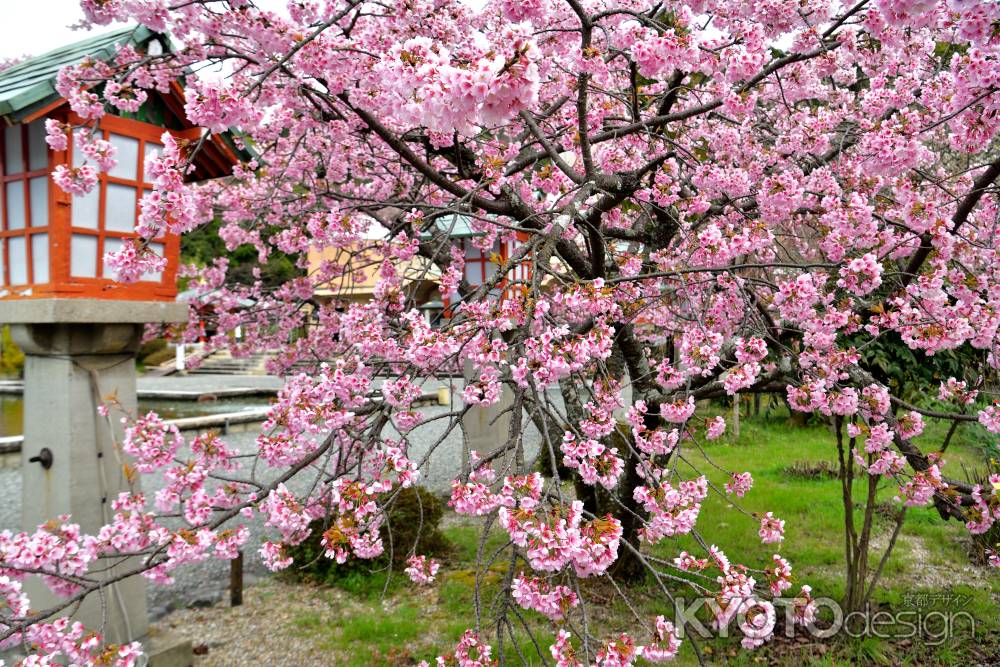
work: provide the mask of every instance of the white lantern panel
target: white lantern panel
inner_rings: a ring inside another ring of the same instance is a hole
[[[105,222],[105,229],[109,231],[124,232],[132,232],[134,228],[136,211],[136,191],[134,187],[108,183],[106,191]]]
[[[7,281],[6,282],[5,265],[5,256],[6,240],[1,238],[0,239],[0,285],[5,285]]]
[[[7,213],[7,230],[23,229],[25,226],[25,213],[24,190],[23,181],[7,181],[5,188],[5,194]]]
[[[478,262],[469,262],[465,264],[465,280],[471,285],[477,286],[482,284],[483,280],[481,264]]]
[[[490,262],[486,262],[485,266],[486,282],[492,279],[496,273],[499,267],[497,265]]]
[[[21,126],[17,125],[4,127],[4,142],[5,146],[4,155],[4,175],[10,175],[24,172],[24,165],[21,134]]]
[[[86,234],[73,234],[71,238],[71,275],[75,277],[97,278],[98,237]]]
[[[139,141],[133,138],[115,134],[109,134],[109,141],[117,150],[115,156],[117,164],[107,173],[111,176],[131,180],[138,179],[138,157]]]
[[[467,260],[472,259],[481,259],[483,256],[483,252],[470,241],[466,239],[465,244],[465,257]]]
[[[37,284],[46,283],[49,281],[49,256],[48,233],[31,235],[32,251],[33,282]]]
[[[31,217],[31,226],[36,227],[43,227],[48,225],[48,215],[49,211],[48,202],[48,186],[49,180],[47,176],[41,176],[29,180],[30,209]]]
[[[78,167],[84,164],[86,157],[80,148],[79,138],[85,131],[81,128],[77,128],[73,130],[73,149],[72,147],[73,166]]]
[[[26,244],[23,236],[9,238],[8,252],[10,267],[10,281],[12,285],[20,285],[27,284],[28,280],[27,269]]]
[[[48,167],[48,147],[45,141],[46,131],[44,125],[44,120],[39,120],[28,125],[29,163],[29,169],[33,171]]]
[[[162,271],[157,271],[155,272],[147,272],[143,275],[142,280],[146,280],[158,282],[162,280]],[[163,244],[155,243],[149,243],[149,249],[161,258],[164,254],[164,248]]]
[[[95,187],[90,192],[83,196],[73,196],[71,203],[71,226],[92,229],[98,229],[99,202],[100,194],[100,187]]]
[[[146,142],[144,145],[144,181],[148,183],[152,182],[147,165],[150,157],[161,152],[163,147],[161,144]]]

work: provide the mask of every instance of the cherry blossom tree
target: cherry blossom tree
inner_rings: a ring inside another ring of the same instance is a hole
[[[985,389],[997,365],[1000,271],[997,254],[1000,4],[962,0],[753,0],[490,0],[480,10],[453,0],[291,0],[283,14],[262,10],[248,0],[83,0],[88,25],[128,19],[173,36],[178,48],[155,56],[124,46],[111,62],[88,61],[62,72],[58,88],[88,125],[99,125],[102,114],[136,110],[153,90],[183,76],[188,119],[212,132],[234,130],[254,156],[224,182],[191,188],[183,177],[200,145],[164,137],[164,151],[147,162],[156,189],[141,201],[141,237],[188,231],[218,217],[226,244],[303,255],[309,247],[338,249],[348,261],[326,263],[278,287],[228,284],[226,262],[187,272],[193,286],[213,300],[221,347],[238,325],[246,334],[239,348],[279,349],[274,372],[312,363],[311,372],[290,375],[253,450],[240,456],[212,435],[187,441],[152,414],[134,419],[121,445],[139,475],[163,475],[167,486],[152,499],[138,492],[119,497],[114,521],[95,535],[81,535],[70,518],[27,534],[0,536],[0,639],[37,647],[36,665],[59,653],[82,665],[96,663],[110,649],[56,615],[98,587],[87,565],[107,555],[140,556],[131,571],[163,584],[186,562],[233,557],[247,538],[246,521],[261,515],[274,534],[259,554],[274,571],[292,565],[286,546],[301,542],[320,518],[328,558],[374,558],[388,548],[379,535],[386,507],[436,453],[411,457],[409,432],[432,423],[461,434],[464,411],[511,397],[509,433],[497,450],[471,455],[471,468],[453,483],[450,506],[509,534],[507,603],[490,622],[471,629],[439,665],[493,665],[493,650],[532,609],[559,626],[554,642],[533,657],[563,666],[667,662],[680,647],[674,618],[637,616],[634,633],[611,637],[589,622],[579,580],[609,574],[651,577],[668,602],[678,581],[716,600],[720,624],[739,615],[747,649],[768,641],[774,626],[773,596],[796,594],[795,621],[807,624],[815,613],[808,584],[792,581],[793,565],[776,552],[770,563],[732,562],[720,544],[667,561],[650,557],[647,546],[696,531],[701,505],[709,494],[722,494],[762,541],[779,549],[785,524],[778,506],[760,516],[739,510],[755,481],[739,469],[717,489],[687,455],[726,430],[725,420],[696,415],[699,400],[778,392],[793,409],[835,421],[841,453],[865,475],[897,486],[904,506],[927,505],[981,533],[1000,518],[999,476],[988,489],[945,477],[940,456],[913,443],[927,419],[977,423],[1000,434],[1000,409]],[[959,348],[972,360],[964,375],[925,389],[951,407],[931,410],[894,395],[864,362],[864,349],[889,337],[925,358]],[[485,254],[504,242],[512,249],[484,285],[466,281],[464,251],[438,222],[467,218]],[[450,301],[448,321],[433,329],[415,307],[403,267],[414,261],[433,272]],[[431,413],[412,406],[423,383],[470,367],[461,408]],[[113,148],[83,135],[87,164],[53,174],[64,190],[83,194],[114,161]],[[316,304],[314,291],[357,272],[377,274],[374,299],[364,304]],[[29,618],[20,580],[40,572],[66,602]],[[140,240],[109,259],[123,280],[135,280],[159,261]],[[554,476],[546,480],[524,452],[528,425],[535,429]],[[432,582],[438,565],[414,552],[406,572],[418,582]],[[50,122],[50,145],[65,145],[71,128]],[[108,661],[131,665],[139,648],[125,645]],[[276,473],[265,485],[250,473],[256,465]],[[388,230],[388,239],[368,241],[376,224]],[[309,477],[308,494],[291,491],[300,477]],[[183,529],[164,522],[165,515],[183,516]]]

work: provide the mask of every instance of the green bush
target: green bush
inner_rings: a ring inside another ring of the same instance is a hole
[[[296,561],[285,573],[294,580],[337,585],[359,593],[381,592],[385,583],[385,575],[391,565],[394,572],[401,573],[407,559],[412,554],[446,557],[452,555],[455,549],[439,529],[444,510],[443,503],[432,493],[421,487],[411,487],[399,491],[386,509],[387,518],[379,532],[386,550],[378,559],[368,560],[353,558],[342,564],[324,556],[324,549],[321,543],[323,533],[327,526],[327,520],[320,519],[313,522],[311,536],[298,545],[286,547],[286,553]]]
[[[24,355],[12,340],[8,326],[2,326],[0,329],[0,376],[19,376],[23,370],[24,359]]]
[[[989,551],[1000,549],[1000,523],[994,522],[986,532],[977,534],[970,533],[971,541],[969,552],[970,559],[975,565],[985,566],[989,563]],[[965,470],[968,483],[973,485],[978,484],[981,488],[989,490],[991,486],[990,475],[996,468],[994,463],[991,470]]]
[[[151,354],[158,352],[167,348],[167,341],[162,338],[155,338],[142,343],[137,353],[137,357],[139,360],[143,360]]]
[[[176,352],[174,349],[166,348],[154,351],[140,361],[147,368],[157,366],[175,358]]]

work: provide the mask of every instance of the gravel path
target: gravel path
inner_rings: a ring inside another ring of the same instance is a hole
[[[196,653],[194,667],[226,667],[328,665],[337,664],[331,659],[330,651],[315,633],[304,632],[303,618],[322,625],[335,625],[341,616],[337,613],[345,596],[334,590],[321,590],[307,585],[291,585],[271,580],[247,589],[243,606],[231,607],[225,604],[209,609],[187,609],[176,611],[151,627],[151,636],[168,635],[174,638],[191,641]],[[268,599],[279,598],[282,604],[269,604]]]

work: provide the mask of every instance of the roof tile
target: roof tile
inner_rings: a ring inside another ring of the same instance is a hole
[[[37,105],[51,102],[56,97],[55,83],[59,70],[64,67],[78,63],[88,57],[109,59],[117,52],[115,46],[122,43],[141,44],[153,37],[155,33],[142,26],[128,26],[121,29],[88,38],[28,59],[0,72],[0,116],[12,116],[15,121],[23,114],[19,113]]]

